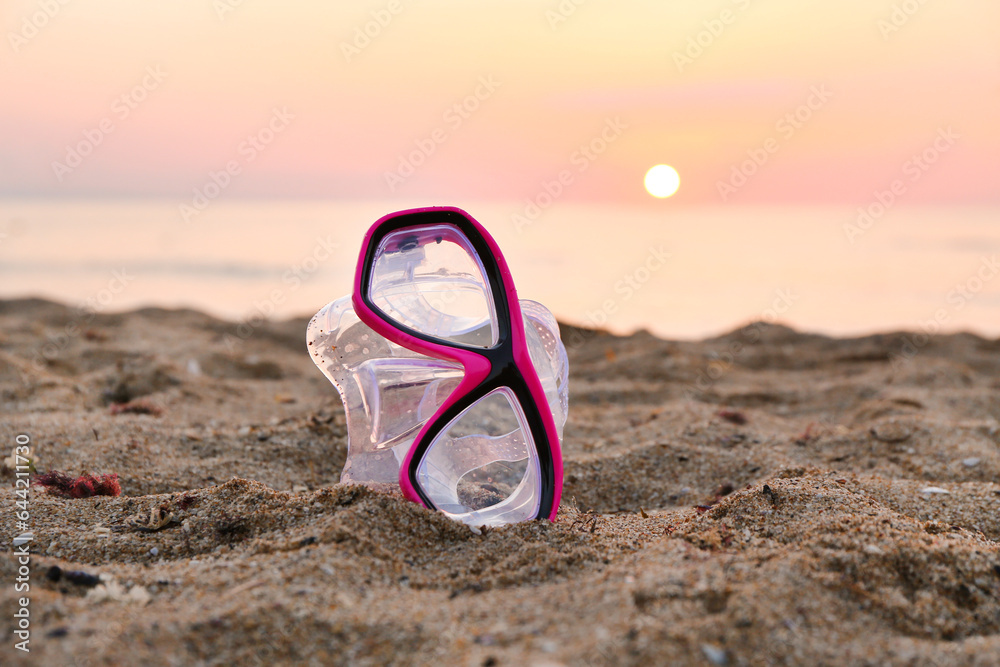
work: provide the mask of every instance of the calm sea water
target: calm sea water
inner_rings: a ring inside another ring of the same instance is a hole
[[[721,333],[753,319],[775,319],[804,330],[843,335],[906,328],[969,330],[993,337],[1000,332],[1000,208],[896,208],[858,228],[856,207],[684,208],[666,202],[646,208],[557,204],[533,218],[523,217],[523,203],[456,202],[487,226],[503,248],[522,296],[543,302],[562,320],[626,333],[643,327],[666,337],[691,338]],[[366,228],[382,214],[420,203],[367,202],[217,201],[185,222],[176,200],[100,200],[70,201],[0,200],[0,298],[34,295],[112,312],[148,305],[192,307],[236,321],[262,314],[277,318],[311,314],[326,303],[349,292],[360,241]]]

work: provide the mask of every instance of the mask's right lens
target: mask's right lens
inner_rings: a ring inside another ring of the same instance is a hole
[[[492,392],[469,407],[444,428],[430,444],[417,468],[417,482],[425,494],[437,508],[457,519],[473,525],[496,525],[534,519],[538,511],[541,485],[537,452],[524,416],[512,391],[504,387]]]
[[[428,336],[456,343],[485,348],[496,344],[498,337],[497,319],[490,286],[485,277],[482,263],[468,239],[454,225],[440,224],[398,230],[383,237],[375,253],[367,289],[370,300],[389,319]]]

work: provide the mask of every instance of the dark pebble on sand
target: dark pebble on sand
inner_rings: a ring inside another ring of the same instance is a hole
[[[87,587],[95,587],[100,583],[100,579],[97,575],[93,575],[82,571],[66,571],[63,575],[68,582]]]
[[[743,425],[747,423],[748,419],[744,413],[734,410],[721,410],[717,412],[717,416],[730,423],[737,425]]]
[[[47,580],[54,582],[58,582],[61,578],[63,573],[59,566],[51,566],[46,572],[45,576]]]
[[[765,484],[762,488],[762,492],[772,503],[776,502],[777,498],[775,493],[769,485]]]

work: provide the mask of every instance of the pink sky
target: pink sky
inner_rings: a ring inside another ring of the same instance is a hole
[[[0,7],[0,194],[53,196],[152,195],[187,197],[234,163],[225,196],[326,197],[344,199],[476,198],[519,201],[535,197],[564,170],[572,174],[564,198],[633,204],[723,203],[719,187],[753,154],[762,165],[745,164],[746,182],[726,195],[725,203],[863,203],[902,178],[907,203],[1000,203],[1000,3],[990,0],[942,2],[735,0],[708,2],[589,2],[562,18],[556,1],[287,3],[259,0],[173,0],[164,4],[120,0],[14,1]],[[667,203],[651,199],[642,189],[643,173],[657,162],[674,165],[682,176],[681,191]],[[89,135],[101,142],[70,171],[56,166]],[[385,177],[412,153],[419,167],[397,171],[392,188]],[[927,151],[933,162],[915,172],[909,160]],[[375,38],[353,42],[366,23]],[[588,156],[579,149],[590,143],[605,150]],[[934,146],[940,131],[957,138]],[[454,111],[465,99],[470,110]]]

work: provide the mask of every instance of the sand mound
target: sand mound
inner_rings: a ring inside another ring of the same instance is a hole
[[[475,532],[386,491],[337,483],[346,452],[346,430],[336,394],[312,365],[304,349],[305,319],[243,328],[190,311],[149,309],[118,315],[92,315],[40,300],[0,301],[0,387],[4,443],[28,433],[37,470],[119,474],[123,496],[65,499],[34,489],[30,501],[32,654],[2,648],[4,662],[111,664],[757,665],[766,664],[993,665],[1000,645],[1000,343],[965,334],[918,340],[904,332],[843,341],[758,323],[704,342],[663,341],[644,333],[624,338],[566,326],[563,332],[571,357],[570,417],[565,438],[566,488],[560,519]],[[12,541],[21,532],[11,519],[0,524],[0,571],[7,582],[18,576]],[[9,469],[0,503],[9,518],[17,511]],[[18,594],[5,585],[0,602],[12,610]]]

